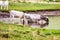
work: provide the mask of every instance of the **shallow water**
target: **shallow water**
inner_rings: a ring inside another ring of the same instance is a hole
[[[44,27],[47,29],[60,29],[60,16],[57,16],[53,17],[49,17],[49,23],[48,27]]]
[[[49,25],[42,27],[43,28],[50,29],[60,29],[60,16],[56,16],[52,17],[49,17]],[[40,26],[41,25],[32,24],[31,27],[34,28],[41,28]]]

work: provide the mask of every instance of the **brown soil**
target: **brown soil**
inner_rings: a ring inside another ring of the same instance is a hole
[[[35,11],[22,11],[25,13],[36,14],[44,15],[51,16],[60,16],[60,10],[39,10]],[[4,11],[0,11],[0,16],[1,14],[9,16],[9,14],[10,16],[9,11],[3,12]]]
[[[43,15],[52,16],[60,16],[60,10],[39,10],[35,11],[25,11],[26,13],[37,14]]]

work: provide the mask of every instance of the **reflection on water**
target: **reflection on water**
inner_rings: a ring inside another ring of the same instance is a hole
[[[40,28],[41,27],[42,28],[48,25],[49,24],[40,24],[42,25],[34,23],[24,24],[22,22],[19,18],[0,18],[0,22],[9,23],[16,24],[27,25],[33,28]]]
[[[60,16],[52,16],[54,17],[49,17],[49,25],[44,26],[43,28],[48,29],[60,29]],[[33,28],[41,28],[40,25],[39,25],[33,24],[35,25],[29,25]]]
[[[49,17],[49,23],[48,27],[44,27],[47,29],[60,29],[60,16],[52,16],[54,17]]]
[[[43,28],[49,26],[46,24],[39,25],[34,23],[30,25],[28,24],[29,27],[36,28]]]

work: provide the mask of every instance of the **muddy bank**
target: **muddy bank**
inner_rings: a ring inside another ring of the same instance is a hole
[[[10,13],[7,11],[8,12],[4,12],[0,11],[0,18],[9,18],[10,17]]]
[[[57,10],[43,10],[31,11],[33,10],[29,11],[27,10],[22,12],[26,13],[30,14],[28,13],[33,14],[37,14],[49,16],[60,16],[60,10],[56,9]],[[0,14],[4,13],[2,14],[8,14],[9,16],[9,11],[0,11]]]
[[[37,14],[43,15],[52,16],[60,16],[60,10],[39,10],[35,11],[25,11],[25,13]]]

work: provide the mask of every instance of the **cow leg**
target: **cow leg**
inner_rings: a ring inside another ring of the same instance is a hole
[[[7,8],[4,4],[4,9],[6,9]]]
[[[2,10],[2,5],[1,8]]]
[[[8,10],[8,6],[7,6],[4,8]]]

